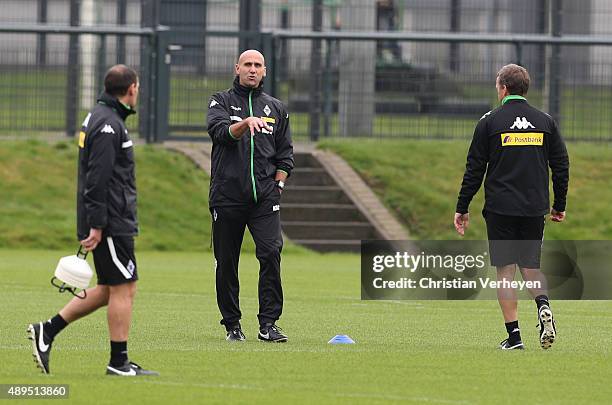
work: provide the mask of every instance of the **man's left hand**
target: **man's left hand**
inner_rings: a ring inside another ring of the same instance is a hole
[[[100,229],[91,228],[89,236],[85,239],[80,242],[83,247],[89,252],[95,250],[95,249],[100,242],[102,238],[102,230]]]
[[[551,211],[550,216],[551,214],[551,220],[554,222],[563,222],[566,216],[565,211],[561,212],[557,211],[553,208]]]
[[[454,225],[456,230],[459,235],[464,236],[465,232],[467,229],[469,225],[469,213],[462,214],[460,213],[455,213],[454,220]]]

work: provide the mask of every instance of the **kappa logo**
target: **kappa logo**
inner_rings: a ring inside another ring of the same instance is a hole
[[[270,107],[266,104],[263,110],[267,117],[268,116],[269,116],[271,112],[271,111]]]
[[[535,127],[525,118],[527,117],[516,117],[516,118],[513,124],[510,128],[511,129],[518,129],[523,130],[531,128],[531,129],[535,129]]]
[[[101,133],[104,133],[115,134],[115,132],[111,125],[107,124],[105,124],[105,125],[101,131]]]
[[[274,205],[272,208],[273,212],[279,211],[280,209],[280,205]]]
[[[230,108],[234,110],[235,111],[241,111],[241,107],[236,107],[232,105],[230,105]]]
[[[211,108],[219,104],[216,100],[212,99],[210,104],[209,107],[210,108]]]
[[[213,219],[216,223],[218,216],[218,215],[216,210],[213,210]]]

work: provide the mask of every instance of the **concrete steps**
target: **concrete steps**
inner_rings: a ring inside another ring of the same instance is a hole
[[[337,185],[333,178],[328,174],[324,168],[320,167],[296,167],[292,172],[291,184],[295,186],[337,186]]]
[[[324,204],[333,201],[339,204],[352,204],[350,199],[339,186],[296,186],[292,184],[294,178],[291,178],[283,195],[283,201],[285,205],[290,204],[300,204],[306,202],[314,204]]]
[[[285,233],[293,239],[312,239],[314,235],[324,239],[356,240],[371,239],[375,238],[375,231],[371,225],[367,222],[329,221],[324,222],[306,221],[284,221],[282,225]]]
[[[283,219],[287,221],[306,221],[325,222],[344,221],[367,222],[367,220],[362,214],[357,207],[352,204],[314,203],[310,204],[306,203],[299,204],[289,203],[283,203]]]
[[[359,252],[361,239],[408,240],[409,236],[400,224],[379,201],[372,191],[345,161],[333,153],[319,150],[308,144],[295,145],[295,158],[296,167],[282,195],[281,222],[285,235],[294,242],[315,250],[323,252],[346,251]],[[211,144],[203,142],[166,141],[163,146],[184,154],[210,175],[210,164]]]
[[[320,252],[360,252],[360,240],[342,240],[334,239],[330,240],[318,239],[293,239],[292,241],[297,244],[301,245],[313,250]]]
[[[296,153],[294,157],[296,167],[293,171],[282,197],[281,223],[284,234],[294,242],[321,252],[346,251],[359,252],[361,239],[376,239],[381,238],[376,229],[335,180],[314,156],[309,153]]]

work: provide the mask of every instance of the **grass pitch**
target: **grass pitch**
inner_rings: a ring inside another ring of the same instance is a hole
[[[409,140],[397,141],[362,140],[358,142],[333,140],[323,142],[320,147],[332,150],[340,155],[362,176],[383,202],[405,224],[414,239],[461,240],[452,224],[458,194],[465,169],[466,155],[469,148],[469,141],[447,141],[429,142]],[[545,231],[545,240],[612,240],[612,220],[608,203],[612,200],[612,190],[610,176],[612,169],[612,148],[607,144],[567,143],[570,162],[570,177],[567,201],[567,220],[562,224],[548,222]],[[486,240],[486,225],[481,213],[484,202],[484,186],[481,187],[470,205],[470,227],[466,233],[465,239]],[[551,189],[550,197],[552,204],[553,194]]]
[[[387,403],[392,402],[446,404],[552,402],[561,403],[609,403],[612,391],[608,378],[612,372],[610,337],[612,333],[612,302],[553,302],[559,333],[558,340],[548,352],[538,348],[534,302],[520,302],[522,335],[528,349],[523,352],[502,352],[495,347],[505,334],[497,302],[386,301],[368,302],[360,300],[358,255],[323,255],[297,252],[283,255],[284,314],[279,323],[291,337],[287,344],[268,344],[257,341],[257,263],[251,252],[242,256],[241,265],[243,325],[248,341],[232,344],[225,342],[214,295],[213,259],[210,253],[138,252],[140,280],[129,347],[132,360],[161,373],[161,377],[125,379],[104,376],[109,348],[104,309],[73,324],[56,338],[51,357],[51,376],[42,375],[31,360],[31,344],[25,337],[26,324],[53,316],[69,298],[52,290],[48,281],[59,256],[70,252],[0,250],[0,308],[0,383],[70,384],[70,403],[271,403]],[[336,334],[349,334],[357,343],[353,345],[330,345],[326,342]]]

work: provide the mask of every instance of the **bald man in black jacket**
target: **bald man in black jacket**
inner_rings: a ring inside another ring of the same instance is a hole
[[[258,318],[260,326],[258,339],[268,342],[287,342],[287,336],[275,323],[281,316],[283,305],[283,294],[280,271],[281,252],[283,244],[280,222],[280,199],[284,184],[294,166],[293,149],[289,124],[289,115],[283,104],[263,91],[263,79],[266,73],[264,56],[256,50],[248,50],[241,54],[235,68],[236,76],[231,89],[214,94],[210,99],[208,113],[208,132],[213,142],[211,161],[211,178],[209,204],[213,220],[213,240],[216,270],[216,284],[217,300],[228,341],[244,341],[245,336],[241,329],[240,320],[238,265],[243,236],[247,225],[256,244],[256,256],[260,263],[259,282],[259,309]]]

